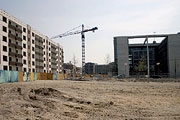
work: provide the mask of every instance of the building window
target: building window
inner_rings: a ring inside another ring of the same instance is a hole
[[[33,72],[35,72],[35,69],[33,67]]]
[[[18,36],[18,34],[16,33],[17,38]]]
[[[49,50],[50,52],[50,47]]]
[[[7,32],[7,27],[3,26],[3,31],[6,32]]]
[[[9,24],[11,24],[11,21],[9,21]]]
[[[30,31],[28,29],[28,34],[30,34]]]
[[[18,50],[16,50],[17,55],[18,54]]]
[[[34,58],[34,54],[32,54],[32,58]]]
[[[3,41],[6,42],[7,42],[7,37],[5,36],[3,36]]]
[[[13,58],[9,57],[9,61],[12,61],[12,59]]]
[[[23,48],[26,48],[26,44],[23,44]]]
[[[46,70],[44,70],[44,73],[46,73]]]
[[[23,36],[23,40],[26,40],[26,36]]]
[[[18,59],[16,59],[16,62],[18,62]]]
[[[26,72],[26,68],[24,68],[24,72]]]
[[[32,35],[34,38],[34,33],[32,31]]]
[[[33,45],[34,44],[34,40],[32,40]]]
[[[34,47],[32,47],[32,51],[34,51]]]
[[[3,70],[7,70],[7,66],[3,66]]]
[[[9,43],[11,43],[11,39],[9,39]]]
[[[45,62],[45,57],[44,60]]]
[[[11,52],[11,48],[9,48],[9,52]]]
[[[49,55],[50,57],[50,52]]]
[[[50,46],[50,41],[49,44]]]
[[[43,39],[44,41],[45,43],[45,39]]]
[[[23,28],[23,32],[27,33],[26,32],[26,28]]]
[[[12,66],[9,66],[9,70],[12,70]]]
[[[7,46],[3,46],[3,51],[6,52],[7,52]]]
[[[46,66],[44,63],[44,68]]]
[[[26,64],[26,60],[23,60],[23,64],[27,65]]]
[[[45,52],[44,50],[44,54],[45,56]]]
[[[23,56],[26,56],[26,52],[23,52]]]
[[[11,30],[9,30],[9,33],[11,33]]]
[[[18,67],[16,67],[16,71],[18,71]]]
[[[7,22],[7,18],[3,16],[3,20],[6,24]]]
[[[3,54],[3,61],[7,61],[7,56],[4,56]]]
[[[33,67],[35,64],[33,60],[32,63]]]

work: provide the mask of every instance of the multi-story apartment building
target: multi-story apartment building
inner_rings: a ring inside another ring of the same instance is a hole
[[[0,10],[0,70],[4,70],[30,72],[36,72],[55,73],[59,73],[63,72],[63,64],[64,60],[63,53],[63,49],[61,45],[53,41],[46,36],[33,29],[30,25],[24,23],[2,10]]]

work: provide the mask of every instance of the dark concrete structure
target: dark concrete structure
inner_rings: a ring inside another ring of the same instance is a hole
[[[150,69],[152,65],[156,66],[157,63],[159,63],[159,66],[155,68],[154,73],[157,74],[157,71],[161,71],[161,73],[164,73],[168,75],[168,77],[176,77],[180,78],[180,53],[179,55],[180,47],[180,34],[161,34],[159,35],[150,35],[130,36],[122,36],[114,37],[114,59],[115,61],[118,65],[118,75],[124,75],[127,77],[129,77],[130,73],[130,69],[131,65],[130,61],[131,55],[131,51],[132,47],[137,48],[142,48],[143,44],[139,45],[129,45],[129,39],[140,38],[144,38],[146,39],[151,38],[164,37],[165,39],[159,44],[149,45],[149,54],[151,53],[155,55],[149,55],[155,58],[150,61]],[[153,47],[154,45],[154,52],[150,51]],[[145,48],[142,52],[147,52]],[[150,74],[152,74],[152,71],[150,70]],[[138,51],[139,53],[141,52],[139,51]]]

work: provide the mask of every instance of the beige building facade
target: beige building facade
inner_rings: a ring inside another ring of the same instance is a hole
[[[29,72],[60,73],[64,72],[63,71],[63,67],[64,57],[63,47],[58,43],[56,43],[50,39],[46,36],[33,29],[30,25],[24,23],[2,10],[0,10],[0,70],[18,71]]]

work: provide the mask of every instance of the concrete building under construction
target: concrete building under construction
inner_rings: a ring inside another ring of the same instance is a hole
[[[136,69],[142,56],[144,56],[144,60],[146,65],[146,69],[143,71],[147,75],[149,70],[149,75],[160,75],[170,77],[180,77],[180,53],[179,55],[180,47],[180,34],[159,34],[161,35],[155,34],[157,35],[148,35],[128,36],[120,36],[114,37],[114,60],[117,64],[118,68],[118,75],[123,75],[127,77],[135,75],[138,73]],[[147,43],[142,44],[129,44],[129,39],[135,39],[138,38],[145,38]],[[155,43],[157,42],[152,43],[148,43],[148,39],[153,38],[163,38],[161,37],[165,38],[160,42],[162,43]],[[150,59],[147,59],[147,55],[148,57]],[[149,68],[148,66],[149,63]]]

